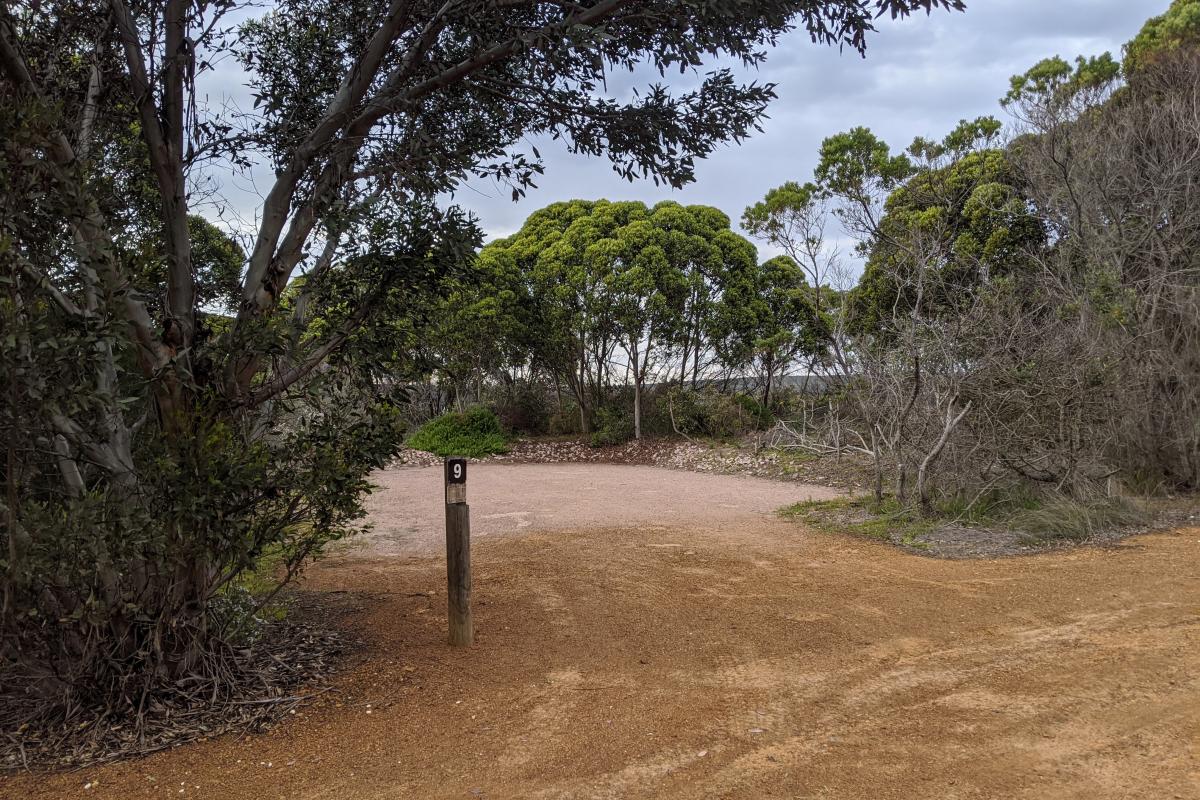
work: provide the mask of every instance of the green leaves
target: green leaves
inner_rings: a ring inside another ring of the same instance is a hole
[[[895,316],[912,312],[921,297],[919,311],[928,316],[951,315],[990,281],[1028,269],[1032,258],[1044,244],[1046,233],[1029,207],[1021,179],[1004,150],[982,149],[962,155],[942,166],[926,166],[889,196],[861,280],[850,296],[851,323],[858,331],[878,331],[887,327]]]
[[[741,226],[753,236],[764,239],[774,244],[780,244],[786,236],[790,226],[788,222],[796,217],[809,213],[819,196],[820,190],[816,185],[809,183],[802,185],[795,182],[788,182],[780,186],[769,190],[764,200],[752,206],[746,208],[741,219]]]
[[[471,458],[481,458],[494,454],[504,453],[508,451],[507,441],[495,414],[486,408],[476,407],[464,413],[448,413],[429,421],[415,432],[406,443],[409,447],[443,456],[459,456]]]
[[[1124,46],[1124,68],[1127,75],[1132,75],[1164,55],[1183,49],[1196,50],[1200,45],[1200,0],[1173,0],[1165,14],[1149,19],[1135,38]]]
[[[544,169],[531,139],[557,137],[573,152],[607,157],[620,175],[680,186],[694,179],[697,160],[756,131],[775,88],[738,79],[728,65],[756,66],[783,33],[800,26],[814,41],[864,50],[875,16],[963,7],[959,0],[710,0],[553,2],[308,0],[95,4],[47,0],[0,14],[6,80],[0,82],[0,252],[1,384],[10,392],[1,427],[19,447],[16,519],[39,535],[30,563],[4,566],[0,582],[23,576],[18,606],[73,623],[49,639],[29,626],[30,640],[0,642],[9,654],[41,648],[33,674],[60,676],[67,708],[115,695],[153,699],[157,684],[195,666],[227,618],[209,601],[268,551],[281,557],[286,580],[331,540],[355,530],[368,473],[394,453],[400,433],[392,399],[404,379],[437,370],[448,387],[531,362],[569,382],[587,419],[586,394],[610,378],[618,341],[644,377],[648,360],[700,352],[715,296],[754,266],[755,254],[717,210],[605,202],[559,204],[532,216],[523,231],[476,254],[479,226],[445,201],[473,177],[494,181],[520,197]],[[262,158],[275,169],[261,207],[251,210],[250,254],[188,209],[189,201],[222,209],[221,182]],[[207,102],[194,77],[232,55],[248,70],[253,111]],[[643,66],[694,76],[685,89],[658,82],[617,101],[606,89],[611,73]],[[895,164],[868,160],[872,177],[896,170]]]
[[[1051,109],[1068,104],[1083,91],[1101,89],[1112,84],[1121,74],[1121,65],[1107,52],[1099,56],[1089,57],[1078,56],[1074,66],[1057,56],[1040,61],[1024,73],[1011,78],[1009,91],[1000,102],[1006,107],[1024,103]]]
[[[912,174],[914,166],[906,155],[891,155],[888,145],[865,127],[858,127],[849,131],[827,138],[822,144],[815,176],[823,190],[864,203],[870,202],[872,195],[879,191],[888,192]]]

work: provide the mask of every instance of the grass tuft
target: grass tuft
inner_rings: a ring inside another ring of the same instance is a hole
[[[1083,541],[1103,532],[1143,524],[1149,516],[1146,511],[1131,501],[1121,498],[1111,498],[1089,502],[1076,501],[1065,498],[1052,498],[1037,507],[1016,513],[1009,521],[1011,527],[1024,532],[1031,538],[1040,542],[1065,541]]]
[[[1022,484],[993,487],[981,493],[968,494],[964,493],[940,499],[936,504],[937,514],[957,523],[970,527],[998,524],[1004,525],[1016,514],[1037,509],[1043,505],[1045,499],[1029,486]]]

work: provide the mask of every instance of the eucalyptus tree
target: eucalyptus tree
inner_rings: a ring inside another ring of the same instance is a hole
[[[780,255],[754,268],[731,274],[714,309],[709,329],[722,361],[733,367],[750,369],[759,375],[762,386],[761,404],[769,408],[772,389],[777,381],[800,356],[819,363],[829,357],[830,320],[822,313],[803,271],[790,256]]]
[[[1127,76],[1131,76],[1139,70],[1161,61],[1168,61],[1183,52],[1194,51],[1200,46],[1200,0],[1172,0],[1171,4],[1164,13],[1148,20],[1139,32],[1124,48],[1123,68]]]
[[[774,0],[756,3],[517,0],[286,0],[266,6],[242,0],[164,0],[158,3],[7,2],[0,10],[0,76],[4,209],[0,254],[10,289],[6,302],[5,377],[13,396],[3,424],[9,439],[4,496],[3,653],[24,663],[20,676],[61,709],[113,697],[136,708],[162,688],[232,674],[213,602],[265,549],[281,550],[288,578],[328,540],[352,530],[367,472],[396,447],[395,421],[338,363],[339,354],[365,349],[411,284],[470,257],[481,239],[474,221],[440,200],[472,177],[494,178],[520,195],[544,168],[529,140],[543,135],[562,139],[574,153],[608,156],[619,174],[681,185],[693,179],[695,160],[754,131],[774,93],[772,86],[739,82],[728,67],[701,72],[708,59],[757,65],[782,34],[798,26],[815,40],[863,51],[876,14],[963,7],[961,0]],[[210,208],[230,204],[208,178],[261,163],[272,169],[253,223],[233,317],[217,332],[202,324],[197,232],[188,223],[203,194]],[[151,300],[120,241],[125,197],[108,183],[111,155],[130,149],[149,166],[149,202],[165,274],[161,305]],[[233,56],[245,67],[254,110],[211,105],[204,75]],[[622,101],[605,95],[609,74],[643,66],[694,75],[694,86],[677,92],[661,81]],[[387,257],[355,251],[355,242],[376,237]],[[379,208],[386,208],[388,230],[373,229]]]
[[[644,215],[644,206],[639,203],[618,204],[577,200],[553,204],[532,214],[515,235],[490,243],[480,251],[479,264],[491,274],[489,281],[509,280],[520,296],[510,333],[523,342],[530,365],[553,374],[557,385],[566,385],[579,406],[581,430],[589,431],[592,410],[602,402],[617,341],[611,311],[611,297],[606,274],[591,250],[597,241],[611,237],[635,215]]]
[[[802,185],[794,181],[789,181],[768,191],[761,201],[745,209],[741,221],[742,227],[754,237],[779,249],[803,270],[812,291],[813,302],[819,309],[822,305],[822,287],[828,284],[838,256],[828,246],[826,234],[827,216],[827,197],[818,186],[810,182]]]
[[[645,383],[656,354],[662,355],[684,336],[687,325],[686,312],[698,313],[695,308],[687,308],[689,299],[694,303],[707,284],[694,281],[698,265],[720,268],[718,257],[704,234],[716,233],[693,218],[693,207],[685,208],[675,203],[665,202],[648,211],[643,207],[640,216],[593,246],[590,254],[595,266],[605,274],[612,300],[611,315],[632,376],[634,392],[634,434],[639,440],[642,435],[642,400]]]
[[[709,318],[722,284],[754,268],[754,247],[731,230],[729,218],[714,208],[663,202],[649,209],[643,202],[573,201],[553,204],[532,214],[518,233],[484,247],[479,261],[523,275],[527,304],[521,329],[532,362],[552,372],[569,387],[579,405],[583,429],[588,431],[591,411],[603,400],[619,355],[633,384],[635,435],[641,436],[641,399],[649,375],[668,374],[676,362],[682,379],[691,363],[695,369],[706,346]]]
[[[1033,257],[1046,243],[1045,229],[1030,208],[1028,189],[1008,154],[989,137],[982,137],[983,146],[953,149],[944,143],[919,143],[915,150],[924,156],[914,167],[914,174],[888,196],[860,281],[849,296],[849,326],[859,331],[880,332],[913,313],[925,318],[960,316],[978,294],[1000,279],[1031,270]]]
[[[789,183],[769,192],[763,201],[745,210],[744,225],[757,235],[801,257],[815,276],[821,263],[831,263],[822,238],[827,208],[858,241],[858,251],[867,261],[860,282],[821,318],[827,323],[826,356],[858,384],[856,397],[876,458],[876,494],[881,497],[883,452],[896,457],[897,495],[904,499],[909,463],[915,450],[922,465],[918,481],[925,489],[930,468],[944,446],[925,442],[929,416],[946,422],[940,430],[948,436],[968,413],[960,408],[961,382],[971,369],[962,325],[991,284],[1021,270],[1045,240],[1043,228],[1031,213],[1018,175],[999,144],[1000,123],[987,117],[964,122],[939,141],[918,138],[906,151],[897,153],[867,127],[857,127],[824,140],[812,184]],[[813,289],[814,302],[820,302],[827,292]]]
[[[1012,79],[1012,90],[1003,100],[1023,132],[1009,150],[1028,186],[1032,211],[1054,240],[1039,256],[1040,290],[1055,307],[1038,332],[1039,340],[1053,339],[1073,348],[1072,356],[1038,366],[1053,377],[1053,404],[1022,408],[1023,424],[1008,439],[1021,445],[1012,463],[1031,479],[1090,489],[1117,472],[1142,484],[1193,488],[1200,485],[1200,266],[1195,253],[1200,252],[1200,161],[1194,144],[1200,137],[1200,103],[1194,90],[1200,77],[1200,2],[1176,0],[1163,15],[1151,19],[1126,47],[1124,64],[1107,54],[1069,62],[1057,57],[1044,60]]]

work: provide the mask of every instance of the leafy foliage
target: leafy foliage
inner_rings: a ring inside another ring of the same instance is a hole
[[[868,257],[861,280],[850,295],[850,324],[859,331],[879,331],[897,314],[912,312],[919,301],[923,316],[956,315],[969,306],[975,294],[994,282],[1030,269],[1030,257],[1046,239],[1039,221],[1030,213],[1020,177],[1003,149],[982,149],[957,156],[950,164],[922,170],[888,197],[878,237]]]
[[[1200,0],[1174,0],[1166,12],[1149,20],[1133,40],[1124,47],[1124,69],[1129,76],[1141,69],[1149,66],[1156,60],[1180,49],[1196,49],[1200,44]]]
[[[407,443],[409,447],[430,452],[442,456],[458,456],[477,458],[508,452],[507,442],[496,415],[487,408],[475,407],[463,413],[448,413],[430,421],[413,433]]]
[[[476,307],[503,299],[508,304],[495,341],[515,342],[514,352],[524,349],[533,364],[545,369],[570,388],[586,421],[599,408],[601,386],[608,381],[612,352],[622,350],[630,366],[634,385],[640,391],[653,365],[679,355],[684,373],[706,340],[721,290],[754,270],[754,246],[731,231],[729,218],[716,209],[665,202],[650,208],[640,202],[576,201],[554,204],[532,214],[517,234],[489,244],[480,253],[480,265],[490,276],[481,283]],[[640,429],[640,394],[634,393],[634,433]]]
[[[829,334],[828,321],[819,311],[814,290],[808,284],[802,271],[790,257],[779,256],[769,260],[754,270],[743,271],[731,276],[716,310],[710,327],[718,352],[726,363],[756,367],[764,376],[763,406],[770,406],[770,389],[777,374],[781,374],[800,356],[806,356],[811,365],[822,360],[828,348]]]
[[[603,447],[621,444],[628,441],[634,437],[634,426],[632,418],[626,409],[608,406],[597,409],[595,429],[589,438],[592,447]]]
[[[1077,56],[1074,67],[1058,56],[1042,60],[1021,75],[1013,76],[1010,81],[1010,90],[1001,102],[1006,106],[1024,102],[1039,102],[1049,108],[1069,103],[1080,92],[1102,88],[1108,85],[1120,75],[1121,65],[1108,53],[1092,57]]]

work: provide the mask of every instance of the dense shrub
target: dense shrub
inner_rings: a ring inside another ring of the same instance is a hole
[[[705,400],[705,434],[715,438],[729,438],[742,435],[760,427],[760,421],[764,416],[769,417],[769,412],[765,411],[757,401],[745,394],[730,395],[713,393]]]
[[[591,436],[591,446],[596,447],[608,446],[624,443],[634,437],[634,428],[633,421],[629,413],[617,408],[602,408],[596,413],[595,430]]]
[[[770,425],[774,417],[752,396],[740,393],[731,395],[714,390],[695,391],[675,388],[659,396],[656,405],[657,412],[665,421],[665,432],[671,432],[673,427],[683,434],[719,438],[733,438]],[[669,419],[673,413],[674,426]]]
[[[773,409],[778,409],[785,413],[796,407],[795,393],[790,391],[778,391],[773,399],[772,407],[765,406],[754,396],[744,393],[737,393],[731,397],[748,417],[754,429],[766,429],[772,426],[777,418]]]
[[[549,393],[544,385],[535,381],[521,380],[508,385],[507,390],[495,403],[494,407],[504,430],[514,434],[538,435],[547,433],[549,428],[550,408]]]
[[[547,421],[547,432],[552,436],[575,435],[581,433],[581,421],[578,406],[574,404],[568,404],[560,411],[555,411],[550,414]]]
[[[491,410],[481,407],[475,407],[464,413],[448,413],[431,420],[414,433],[407,442],[408,446],[414,449],[427,451],[442,456],[462,456],[476,458],[507,452],[508,446],[498,418]]]
[[[71,483],[54,483],[66,461],[36,446],[38,438],[53,440],[53,429],[38,426],[36,395],[0,412],[0,434],[22,444],[29,464],[8,488],[22,500],[18,548],[0,537],[3,594],[10,602],[0,620],[0,707],[5,715],[0,727],[23,724],[50,729],[93,721],[96,731],[142,725],[148,703],[160,709],[187,709],[201,697],[215,707],[268,686],[273,678],[248,653],[264,607],[279,587],[334,541],[358,531],[370,472],[383,466],[398,452],[403,430],[396,407],[378,402],[330,371],[322,376],[322,408],[313,403],[317,388],[278,406],[272,436],[254,439],[241,426],[195,413],[191,437],[170,438],[147,426],[130,442],[134,471],[109,479],[81,457],[71,471],[73,482],[92,481],[90,490],[71,493]],[[59,368],[86,363],[95,350],[85,340],[56,356]],[[248,592],[238,591],[267,554],[276,567]],[[91,403],[98,401],[64,380],[45,383],[67,401],[71,391]],[[0,346],[0,383],[21,362]],[[49,357],[38,366],[51,375]]]

